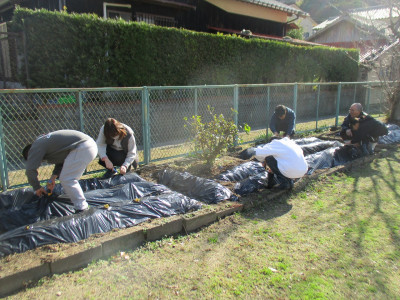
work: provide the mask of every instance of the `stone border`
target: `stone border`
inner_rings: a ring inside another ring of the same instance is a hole
[[[101,259],[106,259],[119,251],[127,251],[136,249],[145,243],[161,239],[166,236],[170,236],[181,233],[186,234],[197,230],[202,227],[210,225],[220,219],[240,211],[250,209],[262,204],[267,200],[272,200],[283,196],[291,192],[282,190],[273,192],[264,196],[261,200],[247,201],[243,203],[235,202],[224,202],[217,205],[205,205],[203,209],[183,215],[179,215],[166,218],[154,219],[147,223],[142,223],[137,226],[124,229],[113,237],[112,233],[100,237],[101,241],[93,246],[86,249],[80,249],[75,253],[66,257],[50,258],[49,261],[34,262],[29,269],[20,270],[0,278],[0,297],[4,297],[20,290],[36,282],[45,276],[49,276],[79,269],[86,266],[93,261]],[[293,190],[298,191],[302,190],[307,184],[322,175],[327,175],[347,170],[361,165],[371,161],[378,157],[384,157],[385,152],[358,159],[350,162],[345,165],[327,169],[318,170],[312,174],[304,177],[296,183]]]
[[[214,206],[209,206],[205,205],[203,209],[184,215],[178,215],[166,218],[154,219],[150,222],[143,223],[129,228],[118,230],[117,234],[107,233],[99,238],[100,242],[94,242],[93,246],[89,246],[85,249],[79,249],[71,255],[64,257],[50,257],[47,259],[34,261],[30,267],[0,277],[0,297],[4,297],[35,283],[44,277],[76,270],[84,267],[93,261],[101,259],[106,259],[121,251],[128,251],[136,249],[145,243],[161,239],[161,238],[181,233],[186,234],[208,225],[220,219],[232,214],[243,210],[243,204],[235,202],[224,202]]]

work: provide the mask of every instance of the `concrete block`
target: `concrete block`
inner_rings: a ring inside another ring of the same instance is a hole
[[[108,240],[103,242],[102,247],[102,255],[104,258],[109,257],[114,254],[120,251],[134,250],[140,246],[145,242],[145,236],[142,228],[131,227],[123,230],[119,231],[119,235],[113,237]]]
[[[81,268],[87,266],[91,262],[98,259],[102,258],[102,245],[93,248],[82,250],[70,256],[64,258],[58,259],[50,263],[50,270],[52,274],[59,274],[67,272]]]
[[[243,204],[239,203],[232,203],[228,205],[227,205],[219,211],[217,211],[217,218],[220,219],[230,215],[236,212],[241,211],[242,211],[244,207]]]
[[[184,215],[183,218],[183,227],[187,234],[188,233],[194,231],[199,228],[203,226],[209,225],[217,220],[217,213],[214,211],[200,211],[202,210],[195,212],[194,216],[189,216],[190,214],[188,216]]]
[[[43,277],[51,275],[50,267],[48,263],[46,263],[41,265],[28,269],[1,277],[0,278],[0,297],[4,297],[11,294],[16,292],[26,287],[28,284],[36,282]]]
[[[149,228],[146,228],[146,237],[147,241],[154,241],[160,239],[165,236],[170,236],[181,232],[183,228],[183,221],[182,217],[178,216],[173,216],[175,217],[165,218],[160,221],[164,221],[166,223],[158,224],[150,224]]]

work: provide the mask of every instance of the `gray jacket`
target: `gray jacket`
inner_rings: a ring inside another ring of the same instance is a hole
[[[67,157],[70,151],[74,149],[81,143],[91,139],[89,136],[81,132],[73,130],[58,130],[38,137],[32,144],[32,146],[29,151],[28,157],[26,163],[26,173],[28,181],[35,191],[41,187],[38,177],[38,169],[43,161],[53,164],[56,164],[52,174],[58,176],[61,172],[65,158]]]

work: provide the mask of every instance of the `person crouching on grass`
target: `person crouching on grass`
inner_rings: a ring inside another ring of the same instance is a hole
[[[255,148],[255,158],[262,163],[264,167],[268,170],[268,183],[267,188],[275,187],[279,189],[290,189],[293,187],[294,183],[293,179],[300,178],[305,175],[308,169],[308,166],[301,148],[293,141],[288,137],[281,138],[277,137],[272,137],[270,142],[264,145]],[[274,174],[276,175],[279,185],[274,186]]]
[[[117,173],[115,166],[120,166],[120,174],[123,175],[130,171],[132,165],[135,170],[138,166],[138,160],[137,149],[133,130],[128,126],[120,122],[113,118],[108,118],[105,123],[101,128],[96,142],[98,147],[99,164],[108,169],[103,178],[109,178]]]

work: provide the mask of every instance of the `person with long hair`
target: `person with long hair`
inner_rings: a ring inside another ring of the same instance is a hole
[[[138,160],[137,149],[133,130],[128,126],[120,122],[113,118],[108,118],[105,123],[101,128],[96,142],[98,147],[99,163],[108,170],[102,178],[109,178],[117,173],[115,166],[116,167],[120,166],[120,174],[123,175],[130,171],[131,167],[137,170],[138,164]]]

